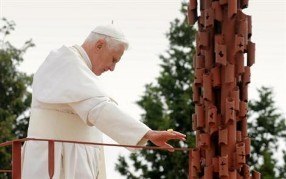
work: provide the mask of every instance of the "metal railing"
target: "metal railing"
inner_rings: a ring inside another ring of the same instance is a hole
[[[166,148],[151,146],[140,146],[128,145],[124,145],[105,143],[80,142],[80,141],[58,140],[47,139],[31,138],[25,138],[21,139],[17,139],[12,141],[5,142],[0,144],[0,147],[3,147],[12,146],[12,169],[8,169],[2,170],[0,168],[0,173],[12,173],[12,179],[21,179],[21,147],[23,142],[28,141],[47,141],[48,143],[48,171],[50,179],[52,179],[54,175],[54,154],[55,154],[54,150],[55,142],[73,143],[80,144],[97,145],[104,146],[123,147],[134,148],[152,150],[165,150],[172,149],[175,151],[188,151],[189,153],[189,179],[191,178],[190,170],[191,164],[191,154],[192,148]]]

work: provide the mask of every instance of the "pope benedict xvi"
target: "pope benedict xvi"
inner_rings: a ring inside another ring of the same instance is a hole
[[[173,139],[185,140],[185,135],[175,131],[158,131],[152,130],[147,126],[141,122],[132,118],[121,110],[113,99],[100,88],[98,76],[107,71],[113,71],[116,65],[121,59],[124,52],[128,47],[128,43],[123,33],[112,25],[98,26],[92,31],[81,46],[77,45],[70,47],[64,46],[51,52],[35,74],[33,80],[33,93],[31,109],[31,116],[28,131],[28,137],[33,138],[39,138],[65,140],[72,140],[86,142],[102,142],[102,133],[104,133],[120,144],[131,145],[145,145],[148,140],[160,147],[169,147],[172,152],[172,146],[167,143],[168,140]],[[98,146],[79,144],[55,142],[55,170],[54,179],[106,179],[103,147]],[[48,179],[48,143],[43,141],[26,141],[23,147],[22,156],[22,179]]]

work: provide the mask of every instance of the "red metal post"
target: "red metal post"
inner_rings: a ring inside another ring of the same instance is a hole
[[[12,146],[12,178],[15,179],[21,179],[21,142],[17,141],[13,141]]]
[[[48,170],[50,179],[52,179],[54,175],[54,162],[55,158],[54,153],[54,146],[55,148],[54,144],[55,145],[53,140],[49,140],[48,143]]]

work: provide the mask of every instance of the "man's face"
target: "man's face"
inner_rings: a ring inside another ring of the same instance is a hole
[[[117,46],[118,47],[112,48],[108,47],[108,46],[105,40],[103,39],[101,40],[99,40],[95,45],[95,52],[92,59],[91,58],[92,67],[92,71],[98,76],[100,76],[103,72],[110,71],[108,70],[112,71],[114,70],[116,65],[119,61],[125,50],[123,45],[122,44]]]

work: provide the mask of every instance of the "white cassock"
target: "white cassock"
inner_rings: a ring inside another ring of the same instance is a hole
[[[131,145],[145,145],[147,141],[142,137],[151,129],[140,121],[135,120],[118,108],[116,104],[100,87],[98,79],[91,70],[91,64],[87,55],[83,48],[77,45],[70,47],[64,46],[57,50],[51,52],[34,76],[33,83],[33,92],[30,123],[29,122],[28,137],[33,138],[38,138],[81,141],[86,142],[102,142],[102,133],[104,133],[120,144]],[[54,179],[106,179],[103,147],[99,146],[57,142],[55,145],[55,170]],[[48,143],[40,141],[26,141],[23,147],[22,154],[22,179],[48,179]]]

